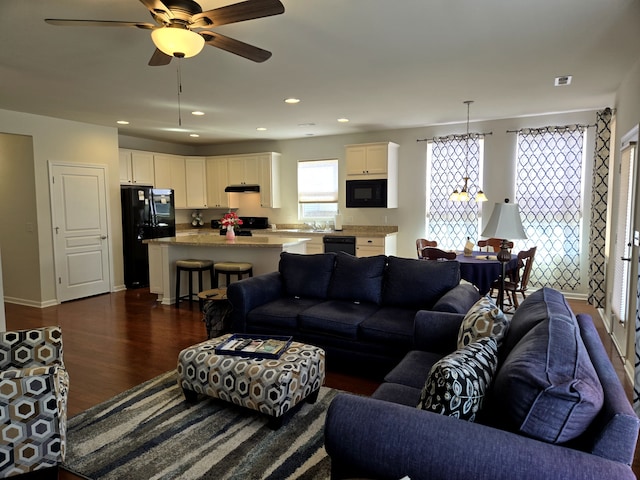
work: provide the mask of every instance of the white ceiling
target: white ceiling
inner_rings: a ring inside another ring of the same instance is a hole
[[[209,46],[193,59],[173,60],[169,66],[153,67],[146,65],[154,50],[149,31],[132,28],[65,27],[47,25],[43,18],[57,18],[153,22],[147,8],[137,0],[1,0],[0,9],[0,108],[114,127],[120,118],[131,122],[118,130],[121,134],[194,145],[262,139],[285,139],[462,122],[466,120],[465,100],[472,100],[471,121],[601,108],[614,105],[616,88],[640,56],[640,0],[329,0],[282,0],[286,10],[282,15],[222,26],[215,31],[271,51],[274,56],[260,64]],[[182,82],[181,106],[182,127],[178,126],[177,66],[180,61]],[[573,75],[572,86],[554,87],[555,76]],[[204,11],[235,1],[199,0]],[[303,100],[298,105],[286,105],[282,100],[292,96]],[[203,118],[190,115],[193,109],[205,111]],[[339,117],[349,117],[350,123],[337,123]]]

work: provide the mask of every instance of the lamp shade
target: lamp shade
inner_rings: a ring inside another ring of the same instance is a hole
[[[482,237],[490,237],[513,240],[516,239],[526,239],[527,237],[522,225],[519,208],[518,204],[509,203],[509,199],[505,199],[505,203],[496,203],[494,209],[487,225],[482,233]]]
[[[200,53],[204,46],[205,42],[204,38],[197,33],[187,29],[172,27],[164,27],[155,29],[151,33],[152,39],[156,47],[164,53],[170,56],[182,57],[187,58],[192,57]]]

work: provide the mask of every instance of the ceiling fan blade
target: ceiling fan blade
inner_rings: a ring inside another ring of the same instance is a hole
[[[171,61],[173,57],[164,53],[160,50],[156,48],[153,54],[148,63],[149,66],[161,66],[168,65]]]
[[[45,22],[52,25],[61,26],[85,26],[124,27],[136,27],[142,29],[153,29],[157,27],[151,23],[131,22],[119,21],[97,20],[86,20],[64,19],[45,19]]]
[[[206,44],[222,49],[229,52],[243,57],[258,63],[264,62],[272,56],[272,53],[254,46],[217,33],[207,31],[199,33],[204,37]]]
[[[207,11],[194,15],[191,20],[191,26],[196,27],[217,26],[281,14],[285,11],[283,4],[278,0],[247,0],[236,4],[230,5]]]

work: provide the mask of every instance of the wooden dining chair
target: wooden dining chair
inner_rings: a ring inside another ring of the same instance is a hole
[[[437,241],[432,241],[421,238],[420,238],[416,240],[416,247],[417,251],[418,259],[422,259],[422,249],[426,247],[436,247],[438,246]]]
[[[489,248],[493,248],[493,252],[499,252],[501,249],[502,239],[496,238],[490,238],[483,240],[478,240],[477,245],[482,252],[485,247],[489,252]],[[514,245],[512,241],[507,241],[507,248],[511,251]]]
[[[429,260],[455,260],[457,256],[455,252],[451,252],[445,251],[435,247],[426,247],[421,250],[422,259]]]
[[[514,310],[518,308],[519,304],[518,299],[518,293],[522,294],[523,299],[525,299],[529,280],[537,247],[533,247],[528,250],[518,252],[518,267],[508,272],[505,277],[504,292],[505,303],[502,304],[511,306]],[[494,289],[497,289],[499,294],[501,281],[498,278],[492,285],[490,295],[493,296]]]

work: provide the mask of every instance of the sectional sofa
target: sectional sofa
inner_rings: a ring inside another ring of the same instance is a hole
[[[569,480],[636,479],[630,467],[635,452],[639,423],[590,317],[586,315],[574,315],[561,293],[546,287],[529,296],[517,310],[510,322],[490,305],[483,310],[480,300],[464,318],[448,312],[432,316],[416,350],[410,351],[389,374],[371,398],[340,393],[331,404],[326,417],[325,447],[332,461],[332,478],[409,479],[451,480],[458,479],[526,480],[555,479]]]
[[[460,284],[460,271],[458,262],[437,262],[380,255],[372,257],[358,258],[342,252],[310,255],[282,253],[278,271],[230,283],[227,293],[232,306],[232,328],[234,332],[284,335],[325,348],[328,367],[355,371],[359,374],[382,377],[410,351],[415,349],[422,331],[428,330],[431,316],[436,314],[463,315],[480,298],[477,289],[469,284]]]

